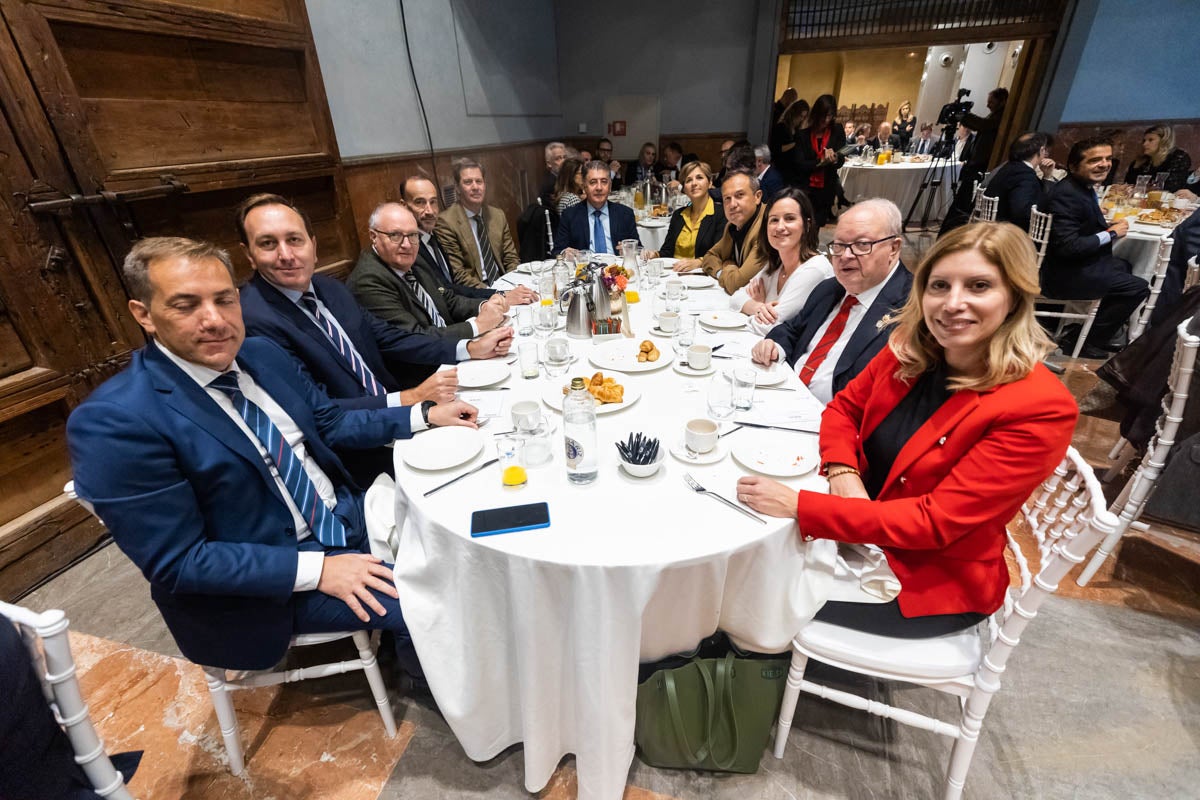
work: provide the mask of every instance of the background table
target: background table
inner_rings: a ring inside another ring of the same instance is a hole
[[[931,162],[890,163],[882,166],[870,165],[853,165],[848,161],[838,172],[846,197],[853,202],[874,197],[882,197],[893,201],[900,209],[905,216],[918,192]],[[942,184],[937,188],[930,214],[930,220],[939,220],[943,218],[953,199],[952,180],[958,177],[960,166],[959,162],[947,161],[944,169],[938,168],[942,178]],[[920,220],[925,201],[924,196],[913,218]],[[932,185],[927,191],[934,191]]]
[[[836,545],[829,541],[801,542],[793,520],[769,519],[764,526],[686,487],[682,476],[687,471],[708,488],[733,499],[735,479],[747,472],[729,456],[709,467],[684,464],[668,454],[657,476],[637,481],[621,472],[613,442],[636,430],[659,437],[665,448],[681,436],[685,420],[704,416],[709,378],[682,377],[668,365],[657,371],[630,375],[613,373],[623,385],[643,392],[635,405],[598,419],[600,474],[592,485],[569,484],[559,446],[550,465],[530,468],[526,487],[502,488],[497,467],[488,468],[426,499],[421,493],[494,454],[492,431],[511,429],[507,415],[484,425],[485,449],[472,461],[446,472],[420,473],[405,466],[402,453],[420,439],[396,443],[397,523],[401,528],[396,574],[401,603],[437,705],[469,757],[486,761],[514,743],[524,742],[525,786],[532,792],[544,787],[564,754],[575,753],[580,798],[621,798],[634,752],[633,732],[638,663],[689,649],[719,627],[749,648],[769,652],[787,651],[792,636],[823,602],[832,582]],[[473,509],[548,501],[551,528],[471,540],[467,531]],[[504,384],[506,401],[539,398],[544,390],[597,371],[586,359],[591,342],[571,340],[580,359],[563,378],[524,380],[514,373]],[[774,441],[788,436],[815,450],[815,435],[744,428],[720,440],[725,447],[758,435]],[[757,391],[756,402],[812,398],[793,375],[788,380],[797,392]],[[727,296],[718,288],[691,293],[693,306],[725,307]],[[637,340],[648,338],[649,302],[630,307]],[[786,482],[824,492],[826,482],[814,473]],[[557,425],[554,442],[562,442],[562,416],[542,404],[544,414]],[[745,333],[708,335],[707,340],[748,341],[754,338]],[[665,359],[673,357],[668,339],[654,338]],[[715,360],[719,370],[733,361]]]

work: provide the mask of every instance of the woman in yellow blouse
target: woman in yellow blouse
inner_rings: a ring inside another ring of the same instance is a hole
[[[712,171],[705,162],[693,161],[683,166],[680,176],[684,193],[691,201],[690,205],[675,211],[671,218],[663,247],[660,252],[660,256],[684,259],[699,259],[721,238],[726,222],[721,204],[713,199],[708,192],[712,186]]]

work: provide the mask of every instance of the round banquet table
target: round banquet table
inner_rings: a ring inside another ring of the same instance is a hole
[[[1127,236],[1117,241],[1113,247],[1113,254],[1129,261],[1132,267],[1132,274],[1148,281],[1152,280],[1161,244],[1167,238],[1171,237],[1173,229],[1141,222],[1131,222]]]
[[[875,197],[890,199],[900,208],[902,215],[907,215],[910,205],[917,194],[931,162],[890,163],[882,166],[851,164],[848,160],[838,173],[846,197],[852,202]],[[954,161],[946,161],[941,184],[938,188],[931,209],[930,220],[939,220],[943,218],[953,199],[952,179],[958,175],[960,164]],[[919,220],[925,204],[924,196],[914,216]],[[933,190],[932,184],[927,192]]]
[[[649,217],[637,222],[638,235],[643,246],[649,250],[660,251],[664,245],[670,217],[649,218]]]
[[[514,366],[501,391],[460,393],[467,399],[504,407],[480,429],[482,452],[452,469],[426,473],[407,466],[405,450],[419,446],[422,434],[395,444],[397,527],[396,585],[413,640],[437,705],[470,759],[486,761],[516,742],[524,742],[525,788],[540,791],[566,753],[575,753],[579,798],[621,798],[633,755],[638,663],[689,650],[719,628],[745,648],[780,653],[826,599],[833,581],[836,544],[828,540],[802,541],[794,520],[766,518],[764,525],[688,488],[682,476],[689,472],[707,488],[734,499],[736,478],[749,472],[729,455],[713,465],[684,464],[668,453],[658,474],[640,481],[620,470],[613,442],[639,431],[658,437],[664,449],[681,438],[685,421],[705,414],[709,378],[689,378],[673,371],[669,339],[649,336],[650,299],[629,307],[636,341],[653,338],[668,365],[651,372],[625,374],[604,370],[641,397],[629,407],[598,417],[599,475],[592,485],[572,485],[565,475],[561,414],[541,402],[542,413],[555,424],[552,463],[529,468],[526,486],[502,488],[498,466],[490,466],[426,498],[423,492],[494,456],[493,433],[512,430],[508,408],[517,400],[536,399],[598,369],[588,362],[592,341],[570,340],[578,361],[561,378],[522,379]],[[472,539],[468,531],[474,510],[546,501],[550,507],[550,528]],[[821,406],[791,373],[783,391],[755,390],[755,408],[796,409],[814,431]],[[816,434],[742,428],[719,441],[724,448],[756,440],[774,448],[785,440],[816,461]],[[728,343],[723,351],[746,352],[756,338],[745,332],[707,332],[698,340]],[[727,307],[724,291],[716,288],[691,292],[690,311]],[[827,491],[827,483],[814,471],[783,481],[793,487]],[[735,360],[713,360],[719,371]]]

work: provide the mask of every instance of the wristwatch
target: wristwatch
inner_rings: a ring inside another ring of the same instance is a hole
[[[430,422],[429,415],[430,409],[437,405],[437,401],[427,400],[422,402],[420,407],[423,420],[428,428],[434,428],[438,426],[434,423]]]

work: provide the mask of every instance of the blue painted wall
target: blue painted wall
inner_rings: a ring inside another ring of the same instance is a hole
[[[1200,53],[1200,0],[1099,0],[1090,30],[1061,114],[1061,122],[1200,118],[1200,89],[1197,85],[1195,59]]]

